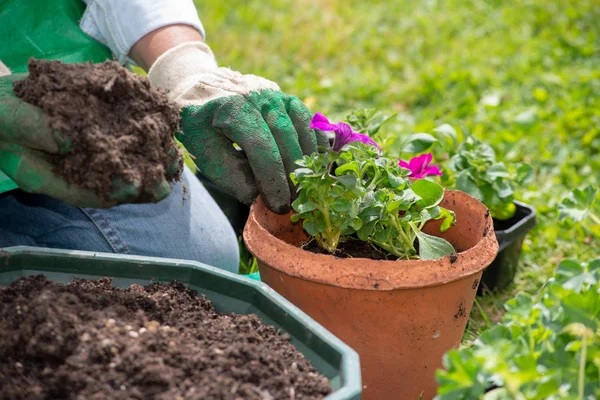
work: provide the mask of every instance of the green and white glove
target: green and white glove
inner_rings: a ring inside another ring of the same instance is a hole
[[[41,109],[30,104],[17,97],[13,91],[13,82],[25,78],[27,74],[10,74],[8,68],[0,62],[0,170],[10,178],[25,192],[45,194],[63,201],[73,206],[101,208],[127,203],[158,201],[170,194],[170,186],[166,181],[150,192],[142,192],[140,187],[116,181],[109,200],[102,199],[90,191],[69,184],[53,173],[54,167],[50,160],[53,154],[63,154],[69,151],[70,144],[59,131],[51,130],[46,116]]]
[[[244,75],[226,68],[219,68],[209,47],[203,42],[189,42],[174,47],[159,57],[149,70],[148,77],[153,84],[168,91],[170,97],[182,107],[181,132],[178,138],[192,155],[200,171],[224,191],[238,198],[241,202],[249,204],[260,194],[269,208],[276,213],[284,213],[290,210],[290,204],[295,192],[288,175],[296,168],[295,161],[316,151],[318,145],[327,146],[329,141],[324,133],[311,130],[309,126],[312,115],[305,105],[296,97],[283,94],[276,83],[254,75]],[[242,151],[235,149],[236,144]]]

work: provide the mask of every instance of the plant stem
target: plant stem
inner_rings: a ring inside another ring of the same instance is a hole
[[[361,181],[364,180],[364,176],[368,170],[368,169],[372,167],[374,168],[374,163],[370,160],[366,162],[366,163],[363,167],[363,168],[360,172],[360,179]]]
[[[378,180],[381,174],[380,170],[376,170],[374,177],[371,182],[367,188],[367,191],[371,191],[375,188],[377,184],[377,180]]]
[[[414,247],[413,242],[414,244],[414,239],[411,241],[409,236],[402,227],[397,215],[394,215],[392,220],[395,226],[395,227],[399,232],[401,237],[408,247],[409,250],[415,250]]]
[[[388,252],[400,258],[407,258],[408,260],[408,255],[397,250],[394,246],[390,245],[386,242],[387,243],[376,242],[378,241],[373,241],[374,243]]]
[[[595,224],[600,225],[600,218],[599,218],[593,213],[591,211],[589,215],[592,220]]]
[[[322,209],[322,213],[324,217],[326,225],[325,238],[326,236],[326,245],[324,248],[333,254],[337,248],[339,241],[340,236],[340,232],[334,231],[331,224],[328,207],[323,205]]]
[[[580,362],[579,368],[578,385],[578,397],[580,400],[584,400],[584,394],[585,389],[584,385],[585,381],[585,371],[587,352],[587,334],[584,334],[582,338],[582,346]]]

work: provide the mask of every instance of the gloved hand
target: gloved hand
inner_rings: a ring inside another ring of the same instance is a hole
[[[70,143],[60,132],[51,130],[46,116],[39,108],[27,103],[13,93],[13,82],[25,78],[26,74],[11,74],[7,67],[0,62],[0,170],[15,182],[21,190],[31,193],[45,194],[63,201],[74,206],[99,208],[141,201],[157,201],[167,196],[170,192],[170,186],[166,181],[149,193],[141,191],[140,187],[115,181],[113,193],[107,201],[90,191],[69,184],[53,173],[54,167],[50,161],[50,154],[63,154],[69,150]]]
[[[170,97],[182,107],[181,134],[178,138],[192,155],[200,171],[224,191],[235,196],[243,203],[250,204],[259,193],[272,211],[282,213],[288,212],[295,190],[289,179],[289,175],[296,167],[295,161],[316,151],[318,145],[329,146],[327,136],[322,132],[315,132],[309,128],[311,113],[297,97],[283,94],[276,83],[254,75],[243,75],[226,68],[219,68],[209,47],[201,42],[189,42],[174,47],[159,57],[149,70],[148,77],[153,84],[168,91]],[[234,143],[243,150],[235,150]]]

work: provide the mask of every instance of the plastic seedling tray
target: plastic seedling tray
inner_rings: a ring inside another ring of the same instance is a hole
[[[524,239],[528,232],[536,226],[536,212],[534,208],[527,204],[515,201],[516,209],[514,217],[506,221],[495,221],[495,232],[499,245],[499,252],[492,264],[484,271],[481,284],[479,287],[479,294],[482,294],[485,287],[489,290],[501,290],[507,287],[514,280],[521,254]]]
[[[253,313],[258,315],[264,323],[280,328],[291,336],[291,343],[297,347],[319,372],[329,379],[334,390],[326,400],[360,399],[362,389],[359,360],[357,353],[304,313],[265,284],[200,263],[179,260],[99,253],[26,247],[0,248],[0,285],[7,285],[20,277],[41,274],[56,282],[67,283],[75,278],[96,279],[103,277],[111,277],[115,286],[125,288],[134,283],[145,285],[152,281],[167,282],[177,280],[211,300],[218,312],[245,314]]]

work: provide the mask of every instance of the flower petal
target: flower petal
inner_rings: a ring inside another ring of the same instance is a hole
[[[310,128],[313,129],[319,129],[325,131],[336,131],[337,127],[338,124],[331,124],[327,118],[321,113],[317,112],[313,117],[310,124]]]
[[[367,135],[353,132],[351,126],[343,122],[340,122],[336,124],[331,124],[329,120],[321,113],[316,113],[313,117],[310,124],[310,129],[319,129],[325,131],[331,131],[335,132],[335,137],[332,151],[339,151],[347,144],[353,142],[360,142],[378,147],[380,155],[382,150],[380,146]]]
[[[407,162],[403,160],[399,160],[399,161],[398,165],[403,168],[411,170],[410,169],[410,164]]]
[[[426,153],[421,156],[422,157],[424,166],[426,167],[431,163],[432,159],[432,153]]]
[[[443,176],[443,174],[439,168],[437,166],[433,165],[426,168],[425,174],[428,176],[435,175],[439,176]]]
[[[416,157],[411,158],[408,163],[403,160],[399,160],[399,166],[405,168],[409,169],[411,172],[411,176],[418,179],[423,178],[427,176],[434,175],[442,176],[443,175],[441,171],[438,167],[434,165],[430,166],[429,164],[432,160],[432,153],[427,153]]]
[[[354,133],[354,131],[350,137],[349,143],[350,142],[356,142],[356,141],[371,145],[377,148],[378,148],[380,155],[382,150],[380,146],[372,139],[367,135],[366,134]]]
[[[426,156],[424,153],[423,155],[416,157],[411,158],[409,162],[410,167],[409,169],[413,172],[413,176],[419,175],[422,174],[423,170],[426,165],[425,160],[426,160]]]

